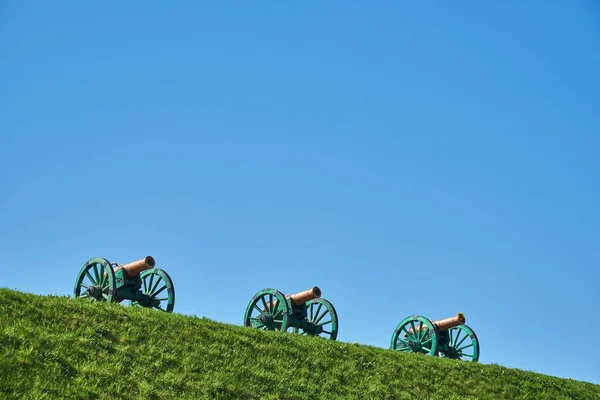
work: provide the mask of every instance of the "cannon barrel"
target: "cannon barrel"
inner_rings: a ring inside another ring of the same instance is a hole
[[[437,326],[440,331],[444,331],[457,326],[465,324],[466,320],[465,315],[459,312],[456,316],[434,321],[431,322]],[[413,334],[413,330],[410,326],[407,331],[411,334]],[[419,332],[419,325],[414,328]],[[423,329],[427,329],[427,325],[423,325]]]
[[[122,268],[126,271],[129,276],[135,276],[141,272],[148,269],[155,267],[155,262],[154,257],[148,256],[144,258],[133,262],[132,262],[118,266],[117,270]]]
[[[321,291],[319,287],[315,286],[313,288],[294,294],[288,295],[285,297],[290,299],[294,305],[302,305],[311,300],[316,299],[321,297]]]
[[[465,324],[466,320],[465,315],[462,313],[457,313],[457,315],[452,317],[434,321],[431,322],[436,325],[438,329],[443,331],[452,328],[456,326]]]

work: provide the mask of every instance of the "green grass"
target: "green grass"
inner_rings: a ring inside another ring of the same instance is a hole
[[[112,304],[87,303],[63,297],[37,296],[0,288],[0,399],[331,399],[586,399],[600,399],[600,386],[492,365],[463,362],[395,352],[383,349],[227,325],[204,319]]]

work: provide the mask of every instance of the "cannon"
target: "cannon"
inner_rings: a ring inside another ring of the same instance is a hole
[[[163,270],[155,267],[154,257],[148,256],[142,259],[122,265],[110,262],[104,258],[93,258],[86,262],[78,274],[74,290],[74,298],[83,298],[91,301],[110,302],[115,302],[119,303],[124,300],[129,300],[131,305],[136,305],[144,307],[149,307],[169,312],[173,311],[175,300],[175,293],[173,283],[169,275]]]
[[[456,316],[439,320],[432,321],[422,316],[410,316],[401,321],[397,326],[392,336],[390,346],[392,350],[414,353],[419,353],[453,359],[459,359],[478,362],[480,351],[479,342],[473,330],[465,324],[466,320],[465,315],[459,312]]]
[[[336,311],[332,304],[325,299],[321,298],[321,290],[316,286],[305,291],[290,295],[286,295],[275,289],[264,289],[256,293],[248,305],[244,317],[244,325],[263,330],[282,331],[304,335],[317,336],[333,340],[337,338],[339,325]]]

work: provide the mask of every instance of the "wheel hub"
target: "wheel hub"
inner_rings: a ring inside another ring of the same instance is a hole
[[[449,347],[445,352],[444,350],[444,355],[448,358],[454,359],[458,359],[459,358],[459,354],[458,353],[454,347]]]
[[[95,286],[91,286],[88,288],[88,292],[89,296],[99,300],[101,297],[102,299],[102,287],[98,285],[93,285]]]
[[[409,342],[409,346],[413,352],[420,352],[422,348],[421,343],[421,342],[416,340],[412,340]]]
[[[260,322],[267,327],[271,329],[272,328],[274,327],[274,318],[272,314],[268,313],[263,313],[259,318]]]
[[[313,323],[309,333],[314,336],[319,335],[322,333],[323,329],[323,327],[319,325],[315,325]]]

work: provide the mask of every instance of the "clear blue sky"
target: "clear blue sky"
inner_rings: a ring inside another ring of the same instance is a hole
[[[150,254],[174,279],[177,296],[175,311],[240,325],[247,302],[259,289],[271,287],[290,293],[318,285],[338,310],[341,340],[387,348],[396,324],[408,315],[419,314],[436,320],[463,311],[482,344],[480,361],[600,383],[599,309],[600,247],[600,6],[594,1],[463,2],[422,5],[415,2],[216,2],[102,1],[3,1],[0,9],[0,286],[36,293],[70,294],[79,269],[87,259],[98,256],[122,263]]]

